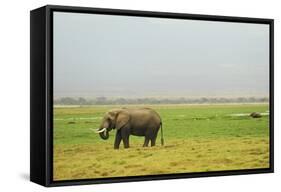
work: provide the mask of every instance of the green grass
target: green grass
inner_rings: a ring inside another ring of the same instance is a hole
[[[120,150],[113,150],[114,134],[114,130],[110,134],[110,138],[105,141],[100,139],[98,135],[92,132],[89,128],[98,128],[103,114],[109,109],[119,107],[117,106],[96,106],[71,108],[67,107],[63,108],[55,108],[54,113],[54,180],[60,180],[77,179],[141,175],[173,173],[244,169],[263,168],[269,167],[269,121],[268,116],[254,119],[248,116],[230,116],[231,114],[244,113],[250,114],[252,111],[263,112],[268,111],[268,105],[264,104],[252,104],[238,105],[235,104],[231,105],[157,105],[147,106],[156,110],[162,117],[165,142],[165,146],[160,146],[160,134],[158,134],[157,143],[157,147],[142,148],[144,137],[130,136],[130,149],[125,149],[121,146]]]

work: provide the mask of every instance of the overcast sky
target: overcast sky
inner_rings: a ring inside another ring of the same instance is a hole
[[[174,96],[185,97],[209,97],[268,96],[269,92],[269,25],[263,24],[256,24],[221,22],[153,18],[88,14],[54,12],[54,97],[62,96],[91,97],[101,96],[112,97],[144,97],[159,96],[170,97]]]

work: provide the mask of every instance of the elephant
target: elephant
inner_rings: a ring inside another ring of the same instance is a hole
[[[140,136],[144,136],[145,140],[144,141],[143,147],[147,147],[151,140],[151,146],[155,146],[157,135],[161,126],[161,144],[164,145],[163,131],[162,126],[162,122],[160,117],[158,113],[153,110],[149,108],[134,108],[136,109],[128,108],[121,108],[119,109],[113,109],[107,112],[104,116],[99,128],[95,132],[99,134],[101,138],[105,140],[109,138],[109,133],[112,129],[116,129],[116,133],[114,145],[114,149],[118,149],[122,139],[123,140],[124,148],[129,148],[129,135]]]
[[[253,118],[261,118],[263,116],[258,112],[253,112],[249,115]]]

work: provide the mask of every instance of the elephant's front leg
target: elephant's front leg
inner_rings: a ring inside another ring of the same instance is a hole
[[[121,131],[121,136],[123,141],[124,147],[125,148],[129,148],[129,140],[130,130],[127,128],[122,128]]]
[[[122,138],[121,135],[121,131],[119,130],[117,131],[116,132],[116,133],[114,145],[114,149],[119,149],[120,143]]]

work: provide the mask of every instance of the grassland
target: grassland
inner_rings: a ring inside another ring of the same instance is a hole
[[[157,139],[156,147],[142,148],[144,138],[132,136],[130,138],[130,148],[125,150],[122,146],[119,150],[113,150],[114,134],[114,130],[110,134],[110,138],[105,141],[100,139],[98,135],[92,132],[89,128],[97,128],[103,115],[107,110],[119,106],[100,106],[78,107],[73,108],[67,107],[54,108],[54,180],[82,179],[121,176],[150,175],[172,173],[193,172],[246,169],[265,168],[269,167],[269,119],[267,115],[260,118],[252,118],[248,116],[233,116],[233,114],[248,114],[255,111],[260,112],[264,112],[268,111],[268,104],[229,104],[227,105],[157,105],[147,106],[156,110],[162,118],[163,124],[165,143],[164,147],[160,145],[160,133]]]

